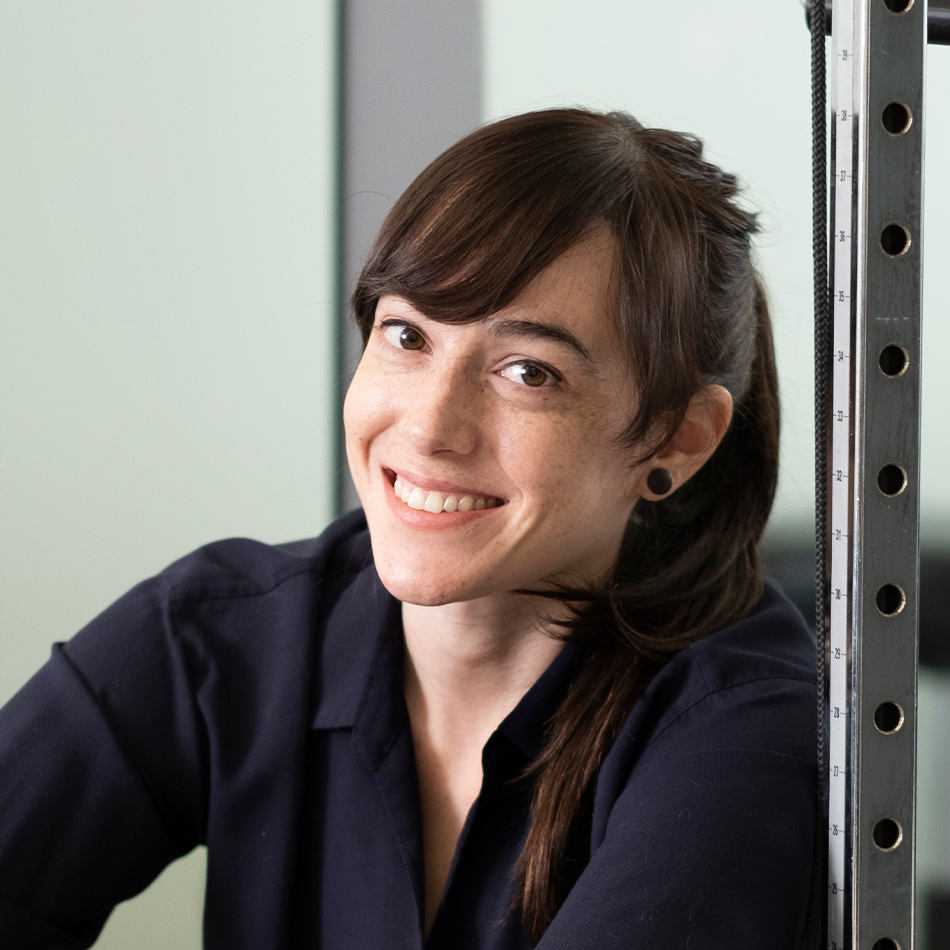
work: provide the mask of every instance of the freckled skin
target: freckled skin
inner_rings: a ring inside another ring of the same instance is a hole
[[[644,466],[632,467],[630,453],[615,445],[635,409],[635,389],[609,314],[613,249],[609,236],[597,235],[569,251],[542,273],[510,307],[482,322],[454,326],[429,320],[401,298],[386,295],[378,303],[375,327],[349,391],[344,410],[349,462],[369,523],[377,568],[388,589],[402,601],[428,605],[446,604],[556,580],[593,580],[613,564],[630,510],[640,494]],[[506,500],[489,515],[451,532],[425,533],[408,528],[392,516],[384,497],[383,468],[413,472],[463,485]],[[531,320],[559,326],[571,332],[591,353],[591,365],[564,343],[525,335],[495,337],[490,326],[505,319]],[[399,327],[385,329],[383,321],[401,321],[418,329],[424,339],[422,350],[400,347]],[[544,386],[530,387],[511,365],[529,359],[549,372]]]

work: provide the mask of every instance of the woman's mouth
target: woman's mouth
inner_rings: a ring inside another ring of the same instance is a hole
[[[414,485],[402,476],[396,475],[393,487],[395,496],[409,508],[435,514],[443,512],[464,512],[481,510],[503,504],[503,500],[490,496],[457,492],[427,491]]]

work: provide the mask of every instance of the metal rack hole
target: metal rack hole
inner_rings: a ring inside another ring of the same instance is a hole
[[[913,5],[914,0],[884,0],[885,5],[891,12],[899,14],[907,12]]]
[[[902,493],[907,484],[907,476],[905,471],[900,465],[894,464],[886,464],[879,472],[877,479],[879,489],[885,496],[892,497],[896,496]]]
[[[873,717],[875,726],[880,732],[886,735],[896,733],[904,723],[904,713],[898,702],[886,701],[878,705]]]
[[[887,937],[882,937],[875,942],[872,947],[872,950],[901,950],[900,944],[891,938]]]
[[[893,223],[886,226],[882,231],[880,241],[883,250],[891,257],[900,257],[908,251],[911,245],[911,236],[909,231],[900,224]]]
[[[879,365],[883,373],[890,378],[902,375],[907,369],[909,362],[909,355],[903,347],[897,344],[891,344],[883,348],[879,356]]]
[[[906,598],[903,590],[898,585],[890,584],[885,584],[878,591],[876,595],[876,604],[878,609],[883,615],[888,617],[893,616],[901,612],[906,602]]]
[[[900,845],[902,838],[902,828],[898,822],[890,818],[882,818],[874,826],[872,834],[875,845],[881,850],[886,852],[895,850]]]
[[[913,121],[912,113],[908,106],[900,102],[895,101],[888,104],[884,109],[882,115],[882,125],[889,134],[897,136],[909,131]]]

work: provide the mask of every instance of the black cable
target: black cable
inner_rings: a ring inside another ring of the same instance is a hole
[[[826,160],[827,135],[826,112],[825,0],[811,0],[809,15],[811,44],[812,116],[814,312],[815,386],[814,397],[815,421],[815,612],[817,667],[817,808],[814,841],[813,870],[804,944],[806,948],[823,948],[826,943],[826,911],[828,797],[825,746],[825,721],[827,659],[826,606],[827,471],[828,413],[832,343],[828,278],[828,196]]]
[[[826,82],[824,0],[812,0],[810,21],[811,43],[812,109],[814,317],[815,375],[815,501],[816,587],[815,616],[818,653],[817,665],[819,710],[818,760],[822,798],[825,794],[824,704],[826,671],[825,589],[826,585],[827,453],[827,406],[832,338],[828,284],[828,231],[826,145]]]

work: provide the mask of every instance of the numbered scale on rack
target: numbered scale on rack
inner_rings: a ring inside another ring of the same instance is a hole
[[[851,632],[849,626],[851,591],[850,499],[852,440],[852,392],[851,363],[853,279],[856,270],[851,235],[853,225],[852,208],[857,199],[853,165],[856,124],[853,107],[853,11],[841,0],[834,6],[832,34],[835,59],[832,130],[832,239],[830,275],[833,320],[832,417],[829,463],[831,474],[827,491],[829,514],[829,551],[826,559],[830,575],[830,596],[827,608],[829,654],[828,663],[828,871],[829,893],[828,918],[828,948],[844,950],[846,933],[851,930],[846,919],[850,902],[846,900],[847,866],[850,848],[847,840],[849,787],[848,750],[848,724]]]
[[[831,281],[833,345],[829,439],[826,602],[828,689],[828,950],[912,950],[914,925],[914,836],[919,467],[919,424],[923,74],[927,19],[927,0],[834,0],[832,29],[833,69]]]

